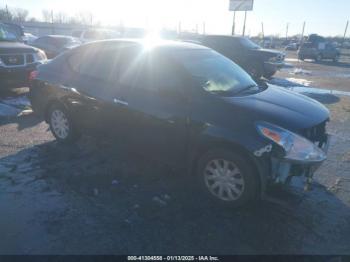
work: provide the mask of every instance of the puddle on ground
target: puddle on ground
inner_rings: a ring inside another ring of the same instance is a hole
[[[300,93],[307,94],[324,95],[345,96],[350,96],[350,92],[335,90],[311,87],[310,88],[311,81],[305,79],[293,78],[285,78],[287,79],[279,78],[272,78],[268,83],[275,86],[286,88],[286,89]]]

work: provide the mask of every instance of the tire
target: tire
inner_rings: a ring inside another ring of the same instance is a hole
[[[261,65],[257,64],[254,64],[250,66],[247,71],[248,71],[249,75],[255,80],[259,80],[263,75],[263,69]]]
[[[264,79],[265,77],[268,81],[269,80],[271,79],[273,75],[275,75],[276,72],[272,72],[274,73],[264,73],[263,77],[264,75]]]
[[[52,133],[55,137],[58,142],[66,144],[71,143],[77,140],[80,136],[80,134],[77,129],[68,112],[63,105],[56,103],[49,108],[48,113],[48,122]]]
[[[339,63],[340,55],[337,55],[333,58],[333,62],[337,63],[338,61]]]
[[[223,205],[228,205],[232,207],[238,207],[246,205],[254,200],[257,200],[259,182],[256,174],[255,174],[251,164],[248,160],[235,152],[222,149],[210,151],[200,158],[197,169],[197,182],[202,195],[206,196],[210,200]]]
[[[315,58],[315,61],[318,62],[322,61],[323,57],[322,54],[318,54]]]

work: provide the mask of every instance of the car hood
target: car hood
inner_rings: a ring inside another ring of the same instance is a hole
[[[318,102],[303,95],[275,86],[270,86],[265,90],[256,94],[239,97],[222,98],[240,112],[241,120],[248,119],[251,121],[266,121],[271,123],[293,131],[299,131],[303,129],[311,127],[329,119],[329,113],[328,109]]]
[[[0,54],[4,54],[19,53],[33,53],[37,52],[38,49],[27,45],[22,43],[16,42],[6,42],[0,41]]]

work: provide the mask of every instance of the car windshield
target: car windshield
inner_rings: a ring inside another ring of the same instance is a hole
[[[262,48],[258,45],[254,43],[254,42],[247,38],[240,38],[240,41],[243,46],[249,49],[260,49]]]
[[[14,28],[9,25],[4,24],[0,24],[0,41],[9,41],[13,42],[14,41],[19,41],[17,40],[21,37],[18,34],[18,33],[15,28]]]
[[[210,49],[189,49],[187,50],[179,50],[172,53],[174,59],[184,66],[191,76],[199,83],[202,88],[208,92],[218,94],[224,96],[231,96],[243,92],[244,90],[253,89],[257,90],[259,89],[257,85],[253,80],[246,72],[233,62],[227,58]]]

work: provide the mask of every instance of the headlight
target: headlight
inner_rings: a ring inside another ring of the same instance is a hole
[[[256,126],[260,134],[266,138],[272,141],[283,148],[285,152],[285,159],[294,161],[309,162],[323,162],[326,158],[326,154],[316,145],[310,141],[301,136],[287,130],[283,128],[264,122],[259,122]]]
[[[45,52],[41,50],[39,50],[35,53],[34,54],[34,60],[37,62],[47,60],[47,58]]]

